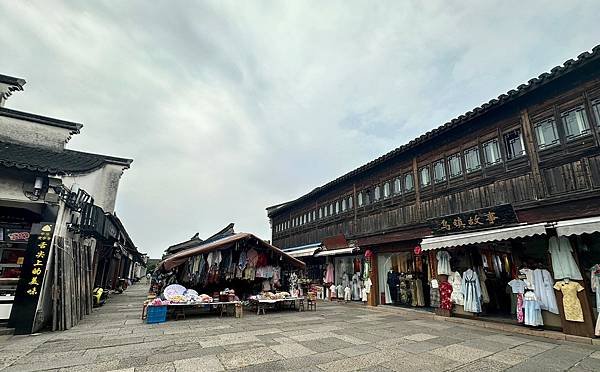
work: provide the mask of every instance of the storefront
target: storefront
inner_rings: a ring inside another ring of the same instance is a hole
[[[592,337],[597,316],[592,313],[592,283],[598,283],[596,276],[600,254],[596,222],[588,221],[587,229],[575,231],[576,222],[538,223],[534,224],[518,223],[511,206],[501,206],[429,220],[435,236],[424,238],[420,245],[424,255],[428,256],[434,270],[430,284],[438,290],[429,294],[431,299],[439,297],[438,314],[449,315],[512,323],[535,328],[557,330],[574,335]]]

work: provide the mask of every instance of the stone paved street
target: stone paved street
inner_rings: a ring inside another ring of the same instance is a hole
[[[246,313],[243,319],[202,316],[155,325],[144,324],[139,318],[146,287],[138,284],[122,294],[111,297],[110,302],[69,331],[31,336],[17,336],[0,341],[3,371],[32,371],[45,370],[68,371],[216,371],[240,369],[246,371],[320,370],[339,371],[409,371],[600,371],[600,347],[596,346],[510,334],[466,325],[420,318],[418,314],[387,312],[350,305],[328,304],[319,307],[317,312],[281,312],[258,316]]]

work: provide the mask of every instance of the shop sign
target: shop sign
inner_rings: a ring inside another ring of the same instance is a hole
[[[52,223],[42,223],[38,224],[33,224],[28,242],[28,246],[26,251],[21,270],[21,275],[17,288],[9,322],[9,326],[15,328],[15,334],[28,334],[32,332],[33,325],[46,268],[55,225]]]
[[[30,234],[29,230],[15,229],[6,229],[6,240],[12,242],[26,242],[30,239]]]
[[[428,223],[435,235],[440,235],[494,227],[518,222],[516,214],[511,204],[505,204],[488,208],[480,209],[458,214],[450,215],[437,218],[429,219]]]

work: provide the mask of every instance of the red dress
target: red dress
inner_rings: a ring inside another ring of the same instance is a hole
[[[439,287],[440,295],[440,307],[441,309],[450,310],[452,309],[451,295],[453,290],[451,285],[448,281],[440,283]]]

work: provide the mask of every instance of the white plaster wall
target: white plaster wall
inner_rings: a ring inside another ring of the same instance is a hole
[[[35,203],[26,197],[23,191],[24,182],[32,185],[35,180],[35,176],[24,171],[12,170],[8,170],[3,167],[0,171],[0,200],[19,202]],[[44,203],[41,199],[38,203]]]
[[[0,116],[0,141],[11,142],[47,148],[57,151],[63,150],[65,145],[70,138],[70,130],[18,119]]]
[[[89,193],[94,199],[94,204],[99,206],[106,212],[114,212],[115,205],[120,179],[123,173],[123,165],[106,164],[101,168],[87,174],[83,175],[67,176],[63,177],[63,184],[68,188],[72,188],[75,183],[82,189]]]

